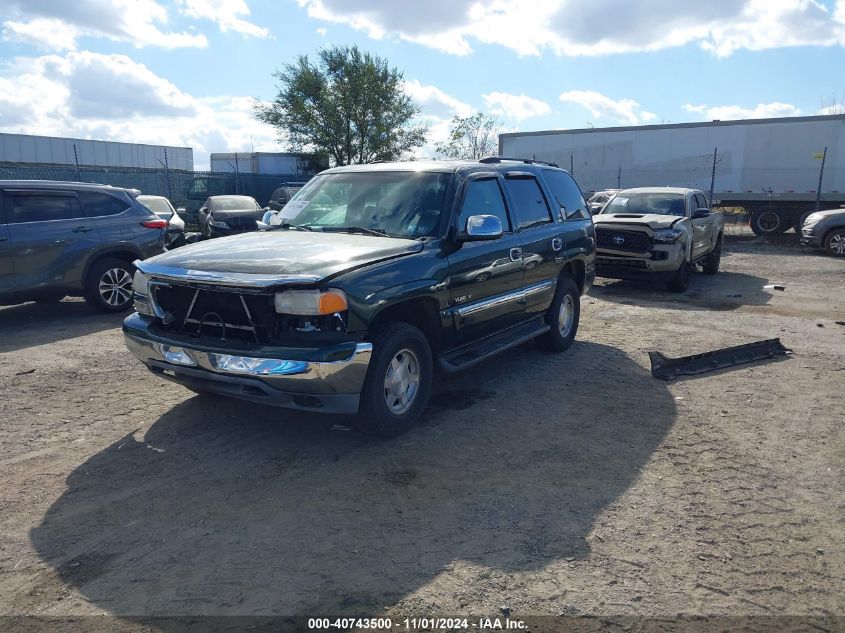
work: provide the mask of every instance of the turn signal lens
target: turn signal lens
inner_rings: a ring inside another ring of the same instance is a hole
[[[342,290],[332,289],[327,291],[303,290],[288,290],[276,293],[274,297],[274,304],[277,313],[293,315],[313,316],[320,315],[328,315],[348,310],[347,297]]]

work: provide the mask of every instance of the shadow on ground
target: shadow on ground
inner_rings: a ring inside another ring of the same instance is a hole
[[[56,582],[74,587],[93,605],[123,617],[164,615],[377,613],[442,575],[455,560],[507,573],[539,569],[565,557],[586,558],[590,552],[586,537],[598,515],[630,487],[673,422],[676,410],[667,386],[617,348],[580,341],[565,355],[546,355],[527,345],[478,370],[440,385],[427,418],[409,434],[387,441],[330,429],[331,420],[215,398],[191,398],[163,414],[145,432],[127,435],[82,463],[67,477],[67,491],[52,505],[30,537],[38,554],[57,571]],[[447,594],[450,600],[476,581],[469,577]],[[508,592],[499,581],[487,591]]]
[[[722,271],[715,275],[694,274],[685,293],[673,293],[666,290],[664,286],[645,280],[619,280],[599,279],[590,291],[591,296],[605,300],[626,305],[659,304],[660,307],[681,310],[706,310],[725,311],[734,310],[744,306],[755,306],[766,305],[771,297],[771,292],[763,287],[770,282],[766,278],[742,273]]]
[[[50,344],[58,341],[87,335],[120,326],[126,314],[105,314],[97,312],[88,306],[84,301],[76,299],[66,299],[56,303],[28,303],[11,306],[0,306],[0,353],[11,352],[34,346]]]

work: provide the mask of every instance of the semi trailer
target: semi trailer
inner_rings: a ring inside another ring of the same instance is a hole
[[[524,156],[555,163],[571,171],[586,195],[594,191],[636,187],[667,186],[699,189],[709,194],[711,206],[744,208],[749,214],[751,227],[758,235],[782,233],[793,227],[799,235],[803,219],[819,205],[822,210],[845,205],[845,115],[814,116],[617,127],[506,133],[499,136],[499,156]]]

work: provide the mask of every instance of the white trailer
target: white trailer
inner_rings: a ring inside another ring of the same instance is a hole
[[[312,171],[310,163],[311,158],[303,154],[280,152],[246,152],[242,153],[211,153],[210,158],[211,172],[224,172],[231,173],[236,172],[246,174],[296,175]]]
[[[193,171],[193,150],[189,147],[164,146],[83,139],[0,133],[0,162],[31,164],[48,164],[70,166],[78,165],[83,166],[161,169],[167,164],[169,169]]]
[[[818,198],[823,208],[833,208],[845,203],[845,115],[815,116],[621,127],[506,133],[499,136],[499,155],[522,157],[553,162],[570,171],[586,193],[604,189],[649,186],[670,186],[694,188],[709,192],[713,183],[712,205],[743,207],[751,213],[751,226],[759,234],[779,233],[800,225],[801,217],[814,210]],[[819,193],[819,175],[823,176]]]

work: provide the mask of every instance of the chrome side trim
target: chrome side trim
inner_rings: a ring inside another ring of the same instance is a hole
[[[137,260],[133,263],[138,270],[157,279],[176,282],[206,284],[236,287],[266,288],[278,285],[312,283],[322,280],[325,276],[317,275],[293,274],[272,274],[228,273],[196,270],[162,265],[151,262]]]
[[[521,288],[517,290],[480,301],[475,303],[462,306],[456,309],[456,313],[462,318],[515,301],[523,301],[533,295],[547,291],[555,286],[557,280],[547,280],[542,282]]]

